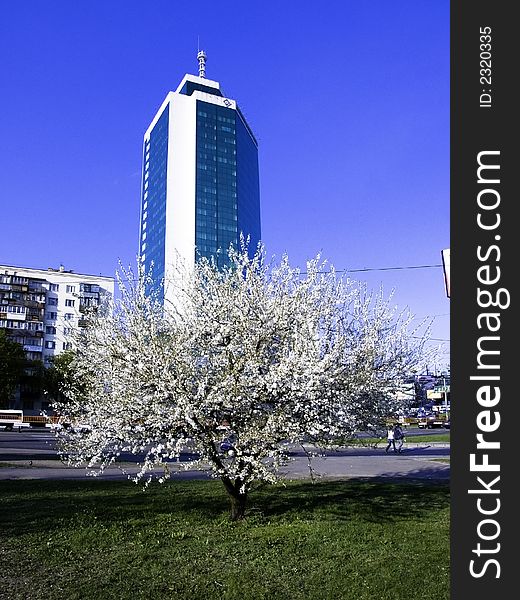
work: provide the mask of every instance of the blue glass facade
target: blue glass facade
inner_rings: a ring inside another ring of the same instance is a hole
[[[251,249],[253,250],[260,237],[259,189],[257,148],[255,140],[236,110],[197,100],[196,174],[195,231],[197,254],[208,258],[214,256],[219,267],[227,263],[227,250],[231,243],[237,248],[239,241],[240,233],[251,236]]]
[[[254,254],[257,245],[261,238],[260,203],[258,155],[257,144],[245,121],[237,109],[236,116],[237,177],[238,209],[238,233],[243,232],[245,237],[250,236],[249,253]]]
[[[141,230],[140,255],[145,257],[144,266],[147,273],[153,261],[153,277],[158,295],[158,299],[162,302],[163,294],[161,283],[164,278],[165,264],[164,252],[165,248],[167,186],[168,139],[169,117],[169,105],[167,105],[150,133],[149,141],[145,142],[143,157],[143,181],[141,215]]]
[[[152,267],[153,282],[146,292],[154,291],[159,301],[165,301],[163,282],[173,268],[174,256],[165,256],[167,245],[169,254],[179,251],[188,264],[200,257],[215,258],[219,268],[228,263],[227,251],[230,245],[239,246],[241,234],[250,238],[249,250],[253,253],[261,237],[258,159],[258,148],[254,136],[234,102],[223,99],[221,90],[208,84],[204,79],[187,76],[175,94],[171,91],[146,135],[143,151],[143,179],[141,201],[141,222],[139,252],[144,269],[148,273]],[[209,102],[192,96],[197,91],[209,94],[214,98],[205,97]],[[170,140],[169,135],[173,131],[175,137]]]

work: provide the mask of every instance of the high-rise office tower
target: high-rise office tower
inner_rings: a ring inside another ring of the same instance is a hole
[[[236,102],[223,94],[219,83],[205,78],[206,54],[201,50],[197,56],[199,63],[199,76],[185,75],[175,92],[169,92],[144,135],[139,256],[147,272],[153,263],[154,286],[160,291],[160,281],[165,280],[165,291],[172,276],[173,261],[179,255],[189,267],[200,257],[215,257],[219,266],[225,264],[230,243],[238,246],[241,234],[250,237],[250,249],[254,251],[261,235],[260,224],[258,153],[257,142]]]

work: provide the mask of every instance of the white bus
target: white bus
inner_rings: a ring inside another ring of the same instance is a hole
[[[12,431],[16,427],[21,428],[23,425],[23,410],[9,410],[5,409],[0,411],[0,427],[4,427],[8,431]]]

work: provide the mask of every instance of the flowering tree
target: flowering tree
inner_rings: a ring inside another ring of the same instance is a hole
[[[173,282],[175,303],[162,306],[149,292],[151,279],[141,270],[135,280],[124,271],[119,278],[121,298],[111,312],[89,315],[89,326],[77,337],[73,371],[81,381],[81,386],[68,386],[69,401],[59,407],[65,418],[88,426],[88,432],[61,431],[62,451],[70,460],[101,472],[124,452],[145,455],[136,479],[149,480],[158,464],[165,468],[161,481],[168,475],[168,463],[189,446],[196,457],[184,464],[188,467],[210,469],[213,476],[221,479],[231,500],[231,519],[243,518],[248,493],[257,482],[276,482],[279,469],[288,459],[288,443],[311,441],[319,447],[338,437],[348,438],[353,432],[381,426],[385,416],[398,409],[395,390],[421,358],[422,341],[413,341],[409,329],[411,316],[395,312],[381,295],[373,297],[360,285],[339,276],[317,258],[309,262],[305,274],[291,268],[285,255],[278,265],[268,262],[261,244],[252,258],[244,244],[240,250],[229,249],[229,267],[219,270],[212,261],[201,259],[190,272],[179,266]],[[228,441],[227,452],[222,452],[223,437]]]

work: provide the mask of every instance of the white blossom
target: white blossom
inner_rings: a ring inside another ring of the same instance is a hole
[[[195,458],[181,462],[184,467],[207,469],[222,480],[240,517],[246,497],[256,482],[276,482],[280,468],[289,460],[289,444],[310,441],[320,447],[339,437],[347,439],[357,431],[382,426],[385,417],[399,408],[396,389],[421,361],[425,338],[410,330],[412,315],[397,311],[382,294],[371,294],[360,284],[339,275],[318,257],[308,262],[305,274],[291,267],[285,255],[278,264],[267,261],[262,244],[251,258],[246,245],[229,251],[230,266],[219,271],[211,260],[201,259],[190,272],[177,261],[175,280],[166,283],[174,288],[176,302],[163,306],[150,291],[151,276],[139,269],[136,276],[122,268],[118,280],[121,296],[111,310],[88,315],[88,325],[76,339],[75,371],[78,384],[67,389],[68,401],[59,407],[64,419],[88,426],[88,433],[60,430],[61,451],[70,462],[103,470],[124,453],[143,455],[136,481],[147,481],[158,465],[164,468],[159,478],[163,482],[171,473],[167,465],[188,449]],[[230,440],[231,452],[222,452],[220,447],[224,439]]]

